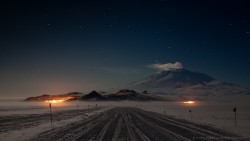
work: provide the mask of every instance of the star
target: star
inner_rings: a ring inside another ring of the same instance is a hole
[[[48,23],[47,26],[50,26],[52,24]]]

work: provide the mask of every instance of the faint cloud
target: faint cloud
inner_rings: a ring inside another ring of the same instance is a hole
[[[170,70],[183,69],[184,68],[183,64],[179,62],[174,62],[176,63],[171,63],[159,64],[159,63],[148,65],[148,67],[159,71],[166,71]]]

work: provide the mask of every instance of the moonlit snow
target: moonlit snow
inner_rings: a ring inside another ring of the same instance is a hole
[[[1,106],[0,111],[1,111],[0,120],[2,128],[0,131],[0,140],[31,140],[38,137],[43,132],[51,130],[51,129],[56,130],[72,124],[86,120],[92,116],[92,115],[96,115],[109,110],[116,107],[134,107],[142,109],[142,110],[154,112],[193,122],[211,126],[228,132],[232,132],[238,135],[245,137],[249,137],[250,133],[249,131],[250,127],[250,113],[249,109],[250,104],[246,102],[203,102],[195,101],[194,103],[172,102],[134,102],[124,101],[122,102],[66,102],[52,105],[53,123],[53,127],[51,127],[49,118],[45,115],[49,113],[48,103],[42,102],[1,102]],[[234,118],[233,107],[236,106],[238,110],[237,115],[237,127],[234,126]],[[11,125],[6,127],[9,123],[3,120],[7,119],[11,119],[16,117],[16,125],[14,126]],[[26,117],[32,117],[30,121],[24,121],[22,124],[17,121],[23,119],[20,117]],[[192,119],[189,111],[189,110],[193,111],[192,112]],[[36,116],[40,116],[40,118],[36,118]],[[77,108],[77,103],[78,105],[78,111]]]

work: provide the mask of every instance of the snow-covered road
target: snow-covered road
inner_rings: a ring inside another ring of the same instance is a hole
[[[15,130],[20,130],[28,128],[35,127],[42,124],[47,123],[50,121],[50,115],[49,113],[45,113],[43,114],[37,114],[25,115],[7,116],[0,116],[0,134]],[[102,108],[98,107],[100,108],[95,108],[79,110],[80,111],[74,110],[68,110],[55,112],[51,113],[53,114],[53,121],[61,121],[65,120],[70,119],[79,115],[84,115],[84,114],[92,112],[96,110],[100,110]]]
[[[239,136],[211,127],[206,125],[195,123],[181,119],[177,119],[166,115],[152,112],[144,111],[140,109],[136,108],[116,107],[94,115],[86,119],[77,121],[62,127],[54,128],[50,130],[41,133],[33,137],[30,141],[87,141],[91,140],[104,141],[128,140],[135,141],[163,141],[167,140],[176,141],[209,140],[248,140],[239,137]]]

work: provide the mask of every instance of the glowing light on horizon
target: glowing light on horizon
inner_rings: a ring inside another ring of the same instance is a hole
[[[192,101],[185,101],[182,103],[187,104],[194,104],[196,102]]]
[[[60,103],[65,101],[63,100],[47,100],[44,102],[51,103]]]
[[[43,102],[50,103],[61,103],[68,100],[75,98],[76,97],[69,96],[67,97],[57,97],[51,98],[50,100],[46,100]]]

